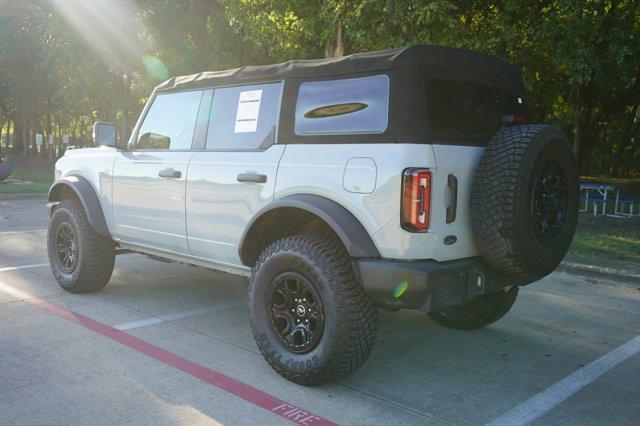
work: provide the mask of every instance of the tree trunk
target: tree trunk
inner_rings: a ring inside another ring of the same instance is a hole
[[[618,148],[615,153],[611,162],[611,171],[612,176],[619,177],[621,176],[622,172],[620,167],[623,162],[623,157],[630,144],[637,113],[640,106],[640,104],[635,104],[626,119],[625,126],[622,132],[621,138],[619,139]],[[633,156],[633,151],[631,151],[626,155]]]
[[[629,136],[633,138],[634,142],[630,147],[629,152],[623,158],[622,163],[620,167],[620,176],[628,176],[630,169],[631,161],[635,160],[634,153],[640,149],[640,122],[634,123],[632,131],[631,131]]]
[[[2,157],[2,142],[4,133],[3,130],[5,126],[5,118],[3,117],[0,121],[0,161]],[[8,140],[8,131],[6,135],[6,136]]]
[[[84,116],[80,118],[79,129],[79,146],[76,146],[76,148],[81,148],[85,146],[84,133],[85,127]]]
[[[37,142],[36,139],[39,133],[43,138],[43,130],[41,125],[38,119],[30,115],[30,126],[31,130],[30,147],[30,154],[37,156],[38,152]]]
[[[26,156],[28,152],[28,148],[30,140],[30,132],[28,124],[28,120],[25,114],[23,114],[22,121],[22,146],[23,156]]]
[[[19,117],[13,121],[13,152],[16,153],[22,151],[23,127]]]
[[[590,125],[593,111],[593,105],[592,101],[593,95],[592,90],[592,83],[590,82],[585,85],[579,84],[576,89],[575,102],[575,113],[576,115],[574,129],[574,148],[577,149],[578,166],[580,175],[583,176],[589,175],[590,171],[590,159],[591,137],[594,132],[590,132],[589,123]]]
[[[325,48],[325,57],[328,58],[344,56],[345,52],[344,44],[343,29],[342,23],[338,20],[336,20],[331,40],[328,41]]]
[[[32,122],[30,124],[30,129],[31,129],[30,133],[29,154],[34,155],[34,153],[37,153],[36,138],[36,136],[38,132],[38,125]]]
[[[396,7],[396,0],[387,0],[386,3],[386,9],[387,13],[391,15],[395,13]]]
[[[47,144],[46,157],[51,160],[53,157],[53,129],[51,112],[47,109],[46,118],[46,132]],[[51,143],[48,143],[50,138]]]
[[[7,120],[5,126],[5,130],[3,134],[5,135],[4,144],[5,151],[9,151],[9,138],[11,122],[11,118],[7,118]],[[0,139],[0,147],[2,147],[2,139]]]

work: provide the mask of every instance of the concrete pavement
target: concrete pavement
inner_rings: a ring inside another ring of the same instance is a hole
[[[592,362],[640,335],[640,290],[595,283],[568,274],[556,273],[524,289],[511,312],[499,322],[479,331],[463,332],[443,328],[418,311],[381,312],[379,339],[370,359],[358,372],[334,384],[309,389],[282,380],[263,360],[251,336],[246,309],[246,279],[191,266],[158,262],[136,254],[118,256],[112,281],[103,291],[88,295],[70,295],[57,286],[47,265],[45,240],[47,219],[43,199],[1,199],[0,204],[0,282],[7,286],[0,296],[0,424],[100,423],[279,424],[286,420],[270,411],[133,348],[34,304],[30,297],[15,297],[25,292],[72,313],[118,329],[154,347],[257,389],[264,396],[269,396],[338,424],[483,424],[497,419],[576,372],[584,372]],[[538,411],[533,422],[544,424],[637,424],[640,412],[640,356],[633,352],[574,393],[564,395],[549,411]]]

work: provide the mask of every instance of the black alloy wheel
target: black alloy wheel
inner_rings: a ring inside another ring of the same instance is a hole
[[[363,364],[373,349],[377,327],[377,304],[369,297],[355,277],[352,260],[341,241],[326,235],[305,234],[288,236],[274,242],[264,249],[253,267],[249,288],[249,305],[252,331],[259,349],[274,370],[288,380],[303,385],[316,385],[337,379],[354,371]]]
[[[81,202],[77,199],[68,199],[60,202],[55,206],[49,222],[47,241],[47,248],[51,269],[54,277],[58,283],[64,290],[74,293],[86,293],[100,290],[106,286],[111,276],[114,267],[115,255],[115,242],[108,236],[97,234],[89,222]]]
[[[562,132],[551,126],[539,124],[504,126],[493,136],[486,148],[476,170],[471,198],[472,225],[476,244],[482,257],[491,267],[504,274],[514,278],[513,284],[531,283],[551,273],[560,263],[570,247],[578,220],[578,171],[571,144]]]
[[[550,162],[542,168],[534,182],[532,194],[532,222],[534,234],[540,243],[547,245],[552,245],[558,238],[561,233],[567,214],[567,185],[566,178],[559,164],[555,162]]]
[[[79,247],[73,227],[67,222],[61,222],[57,230],[56,237],[57,258],[63,271],[68,274],[71,274],[75,269],[77,265],[79,256]]]
[[[324,313],[321,300],[316,289],[310,281],[298,273],[292,272],[286,272],[279,275],[275,278],[270,301],[269,314],[270,322],[282,345],[291,352],[301,354],[313,350],[321,339],[324,326]]]

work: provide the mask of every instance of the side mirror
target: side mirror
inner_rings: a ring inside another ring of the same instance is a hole
[[[115,125],[111,123],[101,122],[95,122],[93,126],[93,138],[95,145],[100,146],[117,147],[118,138],[117,137],[117,133]]]

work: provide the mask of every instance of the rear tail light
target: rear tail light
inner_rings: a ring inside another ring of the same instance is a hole
[[[401,225],[403,229],[413,232],[425,232],[429,229],[430,207],[431,183],[432,174],[429,170],[423,169],[411,168],[403,171],[402,190]]]

